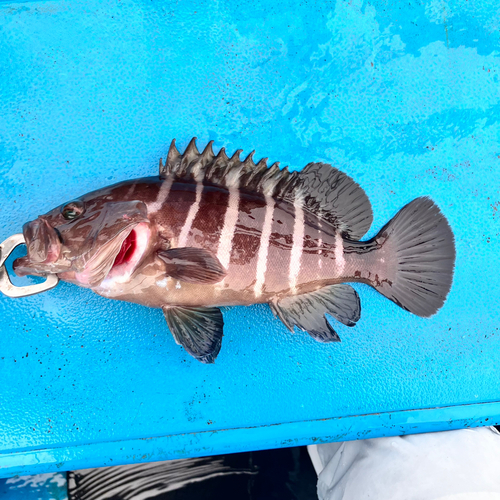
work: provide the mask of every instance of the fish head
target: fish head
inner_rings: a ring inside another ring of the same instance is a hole
[[[26,241],[27,255],[14,261],[14,271],[18,276],[56,274],[60,279],[90,288],[98,287],[105,279],[110,278],[126,281],[142,261],[151,245],[151,230],[145,203],[138,200],[122,201],[121,189],[107,189],[94,192],[59,206],[23,226],[23,234]]]

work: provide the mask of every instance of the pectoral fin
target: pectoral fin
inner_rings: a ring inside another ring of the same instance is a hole
[[[325,317],[326,312],[347,326],[354,326],[360,317],[361,310],[359,296],[351,286],[342,284],[325,287],[310,293],[287,297],[270,304],[273,313],[282,320],[289,330],[293,331],[294,326],[306,331],[314,338],[321,342],[331,342],[340,341],[339,337]]]
[[[214,307],[176,307],[166,306],[162,308],[169,328],[177,343],[183,346],[188,353],[203,363],[213,363],[219,352],[221,347],[223,332],[223,316],[219,309]]]
[[[212,284],[221,281],[227,273],[222,265],[215,255],[208,251],[200,248],[187,247],[175,248],[158,252],[158,256],[165,262],[167,275],[171,277],[185,282],[201,284]]]

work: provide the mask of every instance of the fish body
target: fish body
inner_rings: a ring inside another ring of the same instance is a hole
[[[242,162],[238,152],[230,159],[223,150],[215,157],[210,144],[199,154],[193,139],[182,156],[172,142],[165,166],[160,160],[160,175],[123,182],[82,196],[53,210],[23,226],[29,254],[15,262],[14,269],[18,275],[56,273],[60,279],[86,287],[105,297],[163,309],[168,325],[176,340],[201,362],[213,362],[221,347],[223,318],[218,307],[269,302],[274,313],[291,331],[296,326],[323,342],[341,340],[324,316],[326,312],[350,327],[359,320],[361,309],[358,295],[348,282],[367,283],[402,307],[421,316],[431,316],[442,306],[451,285],[455,254],[453,234],[445,218],[429,198],[418,198],[405,207],[370,241],[359,241],[369,228],[373,219],[370,203],[361,187],[346,175],[327,164],[311,163],[298,173],[279,169],[277,163],[269,168],[264,160],[255,165],[251,155]]]
[[[328,284],[341,283],[345,261],[342,252],[342,238],[332,227],[308,213],[297,214],[297,208],[287,202],[280,202],[271,197],[194,183],[177,182],[172,184],[166,197],[164,187],[167,182],[158,178],[121,183],[112,190],[119,200],[124,192],[132,192],[133,198],[143,201],[148,209],[148,220],[156,229],[150,237],[151,259],[145,259],[133,274],[132,280],[122,287],[117,286],[120,280],[107,279],[94,288],[96,292],[109,297],[136,302],[153,307],[161,307],[166,304],[193,306],[230,306],[269,302],[275,298],[313,291]],[[214,255],[226,272],[222,280],[212,283],[194,283],[175,278],[166,273],[165,263],[154,250],[166,250],[170,248],[201,248]]]

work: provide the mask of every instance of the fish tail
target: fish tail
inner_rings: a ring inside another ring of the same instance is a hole
[[[455,247],[453,233],[446,219],[436,204],[429,197],[421,197],[414,200],[400,210],[393,219],[384,226],[375,238],[368,242],[353,242],[352,247],[357,255],[363,247],[365,265],[363,272],[355,274],[364,282],[369,284],[386,297],[404,309],[422,317],[429,317],[436,313],[443,305],[449,292],[452,282],[455,258]],[[349,253],[349,245],[345,248]]]

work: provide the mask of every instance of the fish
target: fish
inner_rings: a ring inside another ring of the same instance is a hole
[[[81,196],[63,204],[22,226],[28,254],[14,261],[14,271],[18,276],[56,274],[61,280],[91,289],[100,296],[162,309],[169,329],[175,340],[192,356],[203,363],[213,363],[220,351],[223,335],[223,307],[267,303],[275,316],[293,333],[296,327],[321,343],[337,342],[341,340],[326,315],[351,328],[361,319],[360,296],[349,283],[366,283],[400,307],[420,317],[431,317],[443,306],[451,287],[455,263],[455,244],[453,232],[445,216],[429,197],[416,198],[405,206],[371,239],[362,242],[373,221],[371,204],[364,190],[350,176],[326,163],[312,162],[300,170],[280,169],[278,162],[268,167],[266,158],[254,163],[254,151],[242,160],[238,149],[230,158],[223,147],[216,155],[211,140],[200,153],[193,138],[182,155],[172,140],[165,162],[160,158],[158,175],[121,182]]]

